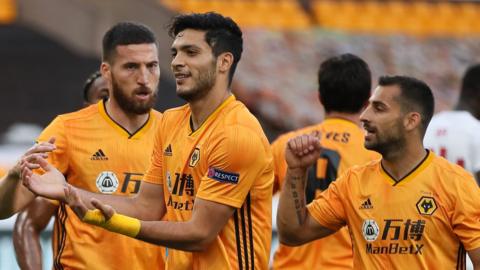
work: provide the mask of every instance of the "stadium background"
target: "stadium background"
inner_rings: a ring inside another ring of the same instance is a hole
[[[82,85],[88,75],[99,67],[102,35],[115,22],[129,20],[146,23],[155,31],[159,40],[159,54],[162,72],[157,109],[162,110],[184,103],[175,96],[174,80],[169,68],[171,38],[166,34],[165,27],[173,15],[179,12],[197,12],[216,11],[231,17],[240,24],[244,33],[244,52],[234,79],[233,91],[259,118],[269,138],[273,140],[279,133],[320,121],[324,115],[317,99],[316,74],[319,63],[326,58],[336,54],[348,52],[356,54],[368,61],[374,76],[374,85],[378,76],[384,74],[410,75],[426,81],[434,90],[437,112],[451,108],[456,101],[460,79],[467,66],[480,61],[480,1],[374,1],[364,0],[338,1],[316,0],[46,0],[0,0],[0,174],[13,164],[18,156],[29,147],[42,128],[52,120],[55,115],[79,109],[82,103]],[[14,219],[0,222],[0,269],[17,269],[11,238],[11,230]],[[42,236],[45,255],[45,270],[50,268],[48,232]]]

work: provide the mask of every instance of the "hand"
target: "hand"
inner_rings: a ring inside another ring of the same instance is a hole
[[[61,201],[65,201],[65,197],[64,188],[67,184],[64,175],[54,167],[50,164],[42,157],[35,156],[28,159],[24,159],[24,161],[21,166],[21,176],[24,186],[28,188],[32,193],[48,198]],[[36,174],[31,169],[41,168],[46,172],[42,175]]]
[[[64,189],[65,194],[66,202],[79,218],[82,220],[84,219],[85,215],[89,209],[83,201],[76,188],[68,184]],[[109,220],[115,213],[115,210],[110,206],[104,204],[98,200],[92,197],[91,203],[94,207],[100,210],[105,218],[105,220]]]
[[[19,178],[21,177],[22,165],[28,162],[27,166],[31,169],[36,169],[40,167],[39,165],[31,162],[36,159],[40,158],[45,159],[48,157],[48,153],[56,149],[56,147],[54,144],[56,138],[52,137],[46,142],[38,143],[33,146],[24,153],[20,159],[13,168],[9,170],[9,175]]]
[[[315,131],[310,134],[306,134],[295,137],[289,140],[287,143],[285,154],[285,157],[289,170],[298,170],[296,169],[304,170],[316,163],[316,162],[320,155],[321,150],[320,141],[320,133],[317,131]]]

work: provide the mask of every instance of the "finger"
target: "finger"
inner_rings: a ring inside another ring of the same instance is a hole
[[[48,141],[50,144],[54,144],[56,140],[56,138],[54,137],[50,137]]]
[[[45,159],[42,158],[38,159],[37,160],[37,161],[41,168],[47,172],[51,171],[55,168]]]
[[[302,141],[301,139],[302,146],[302,150],[303,154],[308,154],[310,152],[309,147],[309,137],[311,136],[307,135],[302,135]]]
[[[108,220],[115,214],[115,210],[109,205],[104,204],[98,200],[94,198],[91,200],[91,204],[96,208],[100,210],[105,217],[106,220]]]
[[[66,185],[68,186],[64,188],[65,194],[68,204],[77,215],[78,217],[83,218],[88,210],[88,209],[81,198],[77,190],[73,186],[69,185]]]
[[[290,139],[288,143],[289,147],[291,151],[294,155],[298,155],[297,138],[297,137]]]

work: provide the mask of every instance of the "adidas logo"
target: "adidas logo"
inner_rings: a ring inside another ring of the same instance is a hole
[[[360,209],[373,209],[373,205],[372,204],[370,198],[369,198],[363,202],[360,207]]]
[[[172,156],[172,148],[170,143],[164,151],[164,155],[167,156]]]
[[[100,148],[97,152],[92,155],[91,160],[108,160],[108,158],[105,154]]]

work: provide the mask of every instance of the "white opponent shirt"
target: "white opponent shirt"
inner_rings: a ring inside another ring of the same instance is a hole
[[[454,163],[460,165],[473,174],[480,171],[480,122],[467,111],[445,111],[437,114],[433,117],[428,127],[424,140],[425,147]]]

